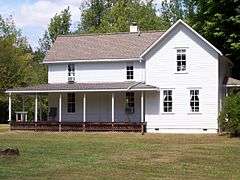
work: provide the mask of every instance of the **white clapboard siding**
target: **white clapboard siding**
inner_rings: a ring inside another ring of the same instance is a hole
[[[143,71],[144,62],[134,61],[136,62],[116,62],[114,63],[110,62],[88,63],[76,63],[75,66],[75,81],[79,83],[84,82],[120,82],[127,81],[126,76],[126,66],[131,63],[134,67],[134,77],[133,81],[143,81],[144,75],[144,69]],[[67,64],[50,64],[48,70],[48,82],[51,83],[64,83],[68,81],[68,79]]]
[[[147,130],[150,132],[182,132],[186,131],[193,132],[203,132],[203,129],[208,129],[208,132],[216,132],[218,125],[218,85],[219,81],[218,74],[218,54],[204,42],[183,25],[180,25],[173,30],[165,39],[162,43],[158,44],[151,54],[149,54],[146,63],[146,83],[159,87],[161,92],[157,93],[146,93],[146,112]],[[187,54],[187,72],[182,74],[177,73],[176,66],[176,48],[186,48]],[[200,92],[200,113],[195,113],[197,114],[190,113],[190,94],[189,90],[193,88],[199,88]],[[167,114],[163,112],[163,89],[173,89],[173,113]]]
[[[112,93],[86,93],[86,122],[112,122],[111,116],[112,118],[111,107],[111,99]],[[133,122],[140,122],[140,93],[136,91],[135,96],[135,113],[128,115],[125,114],[125,93],[115,93],[115,122],[122,122],[126,121]],[[67,113],[67,93],[62,93],[62,122],[82,122],[83,120],[83,93],[75,93],[75,98],[76,102],[75,109],[76,109],[75,113]],[[58,112],[59,108],[58,106],[59,94],[55,93],[51,93],[48,98],[49,110],[51,106],[52,107],[56,107]],[[58,121],[58,113],[55,121]]]

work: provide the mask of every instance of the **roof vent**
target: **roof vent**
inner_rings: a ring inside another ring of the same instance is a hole
[[[139,31],[138,27],[136,22],[133,22],[131,26],[130,24],[130,33],[138,33]]]

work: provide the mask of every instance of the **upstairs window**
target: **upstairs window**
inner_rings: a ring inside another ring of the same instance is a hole
[[[191,112],[199,112],[199,90],[190,90],[190,102]]]
[[[68,76],[75,76],[75,65],[73,64],[68,64]]]
[[[134,113],[134,92],[126,92],[126,109],[125,110],[127,114],[131,114]]]
[[[127,75],[127,79],[130,80],[134,79],[134,70],[133,65],[128,65],[126,68]]]
[[[166,112],[172,112],[173,103],[172,98],[172,90],[164,90],[163,93],[163,111]]]
[[[186,49],[177,49],[177,72],[186,71]]]
[[[74,82],[75,80],[75,65],[73,64],[68,64],[68,82]]]
[[[67,112],[70,113],[75,113],[75,93],[68,93],[67,96]]]

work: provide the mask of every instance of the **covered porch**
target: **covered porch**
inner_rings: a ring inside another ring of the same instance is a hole
[[[24,130],[47,131],[112,131],[135,132],[140,132],[144,133],[146,128],[145,115],[145,91],[158,91],[158,88],[147,85],[141,82],[121,82],[119,83],[88,83],[56,84],[48,84],[30,87],[13,89],[6,91],[9,95],[9,119],[11,126],[11,130]],[[27,94],[35,97],[34,119],[19,121],[14,121],[12,118],[12,111],[11,106],[12,102],[11,95],[15,93],[16,94]],[[39,119],[38,110],[38,98],[42,95],[48,96],[48,115],[47,119],[41,120]]]

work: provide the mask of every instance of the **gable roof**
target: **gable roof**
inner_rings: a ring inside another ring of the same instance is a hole
[[[122,60],[136,59],[139,60],[142,53],[149,47],[158,39],[162,36],[164,32],[159,32],[155,31],[153,32],[143,32],[139,35],[136,33],[125,33],[103,34],[74,35],[59,36],[56,40],[52,48],[48,52],[44,60],[44,63],[71,61],[76,60],[80,61],[89,60],[103,60],[105,61],[109,59]]]
[[[213,45],[202,36],[193,29],[190,26],[180,19],[176,22],[176,23],[171,26],[162,36],[149,47],[145,50],[141,56],[142,58],[145,55],[154,47],[162,40],[174,29],[179,25],[181,24],[190,30],[194,34],[202,40],[218,53],[218,54],[222,56],[223,55],[221,51],[219,50]]]
[[[220,50],[215,47],[182,20],[178,20],[175,24],[170,27],[166,32],[161,31],[143,32],[139,35],[136,33],[124,33],[102,34],[93,34],[71,35],[58,36],[53,46],[48,52],[43,62],[44,63],[54,63],[77,62],[114,61],[118,61],[141,60],[153,48],[161,41],[174,29],[181,24],[184,26],[203,41],[220,55],[223,56]]]

